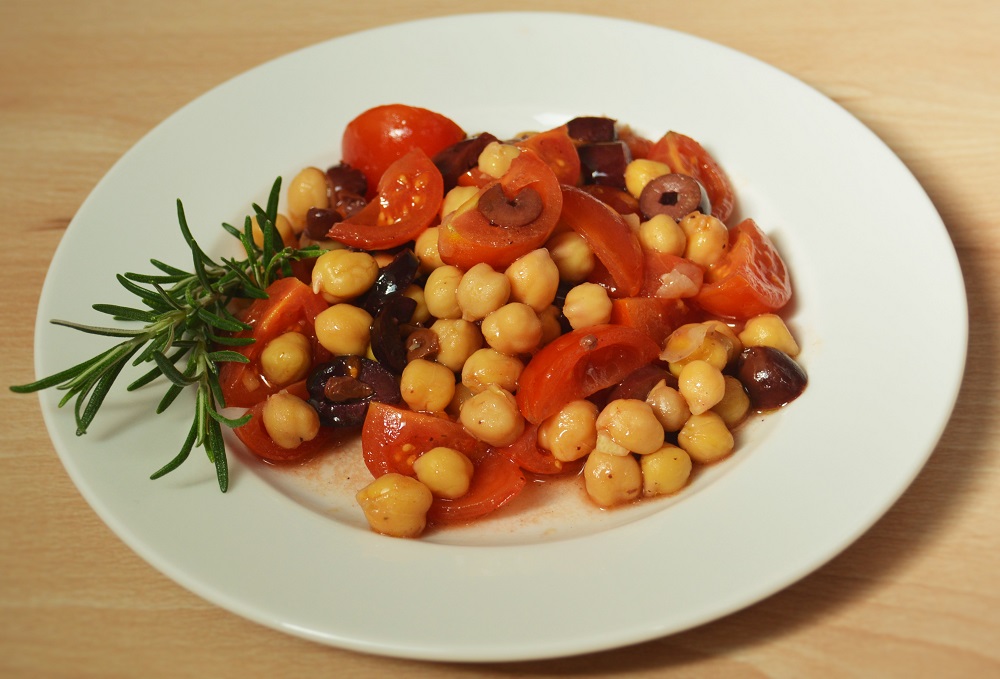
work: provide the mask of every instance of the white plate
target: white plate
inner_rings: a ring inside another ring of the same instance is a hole
[[[825,563],[872,525],[908,486],[935,446],[954,405],[966,355],[967,315],[962,276],[947,232],[924,192],[899,160],[859,122],[811,88],[756,60],[697,38],[645,25],[576,15],[508,13],[433,19],[350,35],[288,55],[223,84],[166,120],[120,160],[83,204],[56,253],[40,302],[36,339],[38,374],[52,373],[107,346],[106,341],[48,325],[52,317],[96,323],[91,302],[131,302],[112,277],[116,272],[147,270],[150,256],[185,267],[189,256],[175,225],[174,200],[182,198],[196,235],[210,251],[224,247],[220,222],[242,219],[252,199],[262,203],[275,176],[337,161],[341,129],[354,115],[375,104],[399,101],[442,111],[469,131],[490,130],[500,134],[550,127],[578,114],[610,115],[654,136],[673,128],[703,141],[728,171],[739,193],[741,213],[754,217],[781,247],[793,271],[798,303],[790,322],[801,341],[811,386],[793,406],[742,433],[738,453],[674,501],[613,513],[564,506],[565,516],[529,507],[480,528],[434,534],[424,541],[393,540],[368,533],[350,502],[337,500],[364,480],[356,477],[342,490],[318,468],[297,477],[278,477],[239,455],[232,455],[232,490],[219,494],[212,466],[199,455],[159,482],[147,478],[179,448],[190,420],[184,403],[153,417],[161,388],[112,395],[89,434],[77,439],[70,410],[56,410],[57,393],[41,395],[46,424],[67,470],[93,508],[124,541],[163,573],[212,602],[267,626],[336,646],[392,656],[479,661],[550,657],[611,648],[668,634],[717,618],[768,596]]]

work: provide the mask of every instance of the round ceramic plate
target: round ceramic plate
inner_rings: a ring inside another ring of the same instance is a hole
[[[635,23],[577,15],[504,13],[434,19],[353,34],[285,56],[223,84],[164,121],[120,160],[83,204],[56,253],[41,297],[36,337],[38,373],[51,374],[108,346],[105,340],[47,324],[51,318],[101,324],[90,303],[130,303],[113,274],[149,270],[150,257],[187,267],[190,256],[175,224],[175,201],[182,198],[195,235],[209,252],[230,248],[221,222],[240,223],[252,201],[263,203],[274,177],[338,162],[340,134],[348,120],[373,105],[399,101],[440,111],[468,130],[508,135],[555,126],[577,115],[609,115],[654,138],[672,128],[700,140],[726,168],[738,192],[740,216],[753,216],[782,250],[793,274],[797,302],[788,319],[799,339],[811,386],[792,406],[741,431],[738,452],[673,499],[609,513],[591,509],[571,486],[527,495],[490,522],[409,542],[369,533],[350,496],[368,480],[350,454],[283,473],[256,463],[231,447],[231,491],[219,493],[211,464],[198,455],[161,481],[147,478],[179,449],[191,420],[186,402],[153,416],[162,387],[112,394],[88,435],[76,438],[72,411],[57,409],[58,393],[44,393],[40,401],[52,439],[70,475],[93,508],[124,541],[163,573],[212,602],[262,624],[326,644],[379,654],[426,659],[487,661],[551,657],[611,648],[691,628],[756,602],[821,566],[871,526],[908,486],[935,446],[954,405],[965,359],[967,315],[962,276],[945,228],[922,189],[898,159],[864,126],[815,90],[756,60],[691,36]],[[935,317],[917,332],[897,319],[924,319],[930,307]],[[920,369],[933,355],[934,371]]]

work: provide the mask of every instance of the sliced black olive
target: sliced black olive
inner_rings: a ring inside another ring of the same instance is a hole
[[[359,170],[345,163],[341,163],[327,169],[326,173],[330,192],[330,197],[334,198],[336,194],[342,193],[355,194],[363,196],[367,193],[367,181],[365,175]]]
[[[492,225],[504,228],[514,228],[524,226],[537,219],[543,209],[541,197],[536,190],[529,186],[524,188],[514,197],[508,198],[499,184],[494,184],[481,195],[479,199],[477,209]]]
[[[639,198],[640,209],[647,220],[659,214],[664,214],[678,221],[690,213],[700,209],[702,201],[702,189],[700,183],[691,176],[677,173],[670,173],[655,178],[648,183],[642,191]]]
[[[490,143],[498,139],[490,133],[484,133],[462,140],[436,154],[433,161],[441,173],[445,184],[444,191],[448,191],[456,186],[458,178],[472,168],[478,165],[478,159],[484,148]]]
[[[401,374],[407,363],[407,351],[405,339],[403,335],[402,326],[410,321],[417,305],[414,299],[398,294],[388,298],[373,319],[371,330],[371,347],[373,355],[379,363],[397,375]]]
[[[784,405],[796,399],[806,389],[807,377],[800,365],[786,353],[771,347],[754,346],[746,349],[741,353],[738,375],[748,394],[754,408],[762,410],[771,410]]]
[[[624,175],[626,167],[631,160],[631,153],[625,142],[615,141],[583,144],[577,148],[581,164],[581,173],[584,184],[593,184],[604,185],[624,189],[625,185]]]
[[[615,141],[617,138],[614,119],[604,117],[585,116],[572,119],[567,124],[567,131],[570,137],[581,142],[590,143]]]
[[[438,354],[440,350],[440,345],[438,337],[436,333],[428,328],[416,328],[407,338],[405,344],[407,362],[420,359],[433,360]]]
[[[343,217],[338,211],[326,208],[311,208],[307,211],[304,230],[307,237],[317,241],[325,239],[330,228],[336,223],[342,221]]]
[[[316,410],[322,425],[332,427],[353,427],[362,425],[370,402],[375,401],[390,404],[397,404],[402,400],[397,377],[376,362],[369,359],[355,356],[341,356],[315,367],[308,376],[306,384],[310,397],[309,402]]]
[[[403,292],[413,283],[420,263],[411,249],[403,249],[398,252],[390,263],[381,268],[374,284],[354,304],[365,309],[374,317],[390,298]]]

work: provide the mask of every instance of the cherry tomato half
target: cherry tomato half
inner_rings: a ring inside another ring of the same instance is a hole
[[[369,406],[361,434],[363,455],[367,467],[375,478],[391,472],[414,476],[413,461],[420,455],[435,447],[444,446],[458,450],[475,461],[486,447],[465,430],[461,425],[444,417],[412,411],[373,401]]]
[[[695,140],[682,134],[671,131],[658,140],[649,151],[648,158],[667,164],[673,172],[689,175],[698,180],[705,189],[712,206],[711,214],[725,223],[732,214],[735,204],[735,193],[727,176],[721,167],[707,151]]]
[[[579,185],[581,177],[581,163],[575,144],[567,131],[567,127],[563,125],[554,129],[532,135],[515,143],[518,147],[530,149],[536,153],[553,171],[560,183],[573,186]]]
[[[341,432],[329,428],[321,427],[316,437],[309,441],[305,441],[295,448],[285,448],[275,443],[268,433],[263,423],[262,415],[266,399],[256,404],[247,411],[252,417],[245,425],[235,428],[234,433],[252,453],[264,459],[275,462],[284,462],[303,459],[316,454],[336,442]],[[286,391],[306,401],[309,397],[303,380],[286,387]]]
[[[491,450],[474,462],[474,471],[468,492],[464,495],[455,499],[435,498],[427,514],[428,524],[451,524],[468,522],[486,515],[500,508],[516,497],[526,485],[526,478],[516,462],[495,450]]]
[[[690,260],[676,255],[644,249],[643,258],[645,264],[643,284],[639,294],[643,296],[669,298],[683,298],[694,297],[702,288],[704,277],[704,269]]]
[[[730,230],[728,251],[718,263],[708,271],[706,281],[695,300],[702,309],[720,316],[744,319],[764,313],[771,313],[783,308],[791,298],[792,290],[788,270],[774,245],[752,219],[746,219]]]
[[[414,149],[420,148],[430,157],[465,138],[465,133],[454,121],[436,112],[417,107],[399,104],[389,104],[367,110],[348,123],[343,134],[342,143],[342,160],[363,173],[367,179],[369,200],[376,194],[375,188],[390,165]]]
[[[532,473],[549,475],[561,473],[565,468],[563,462],[557,459],[549,452],[540,448],[537,443],[538,425],[534,424],[529,424],[515,441],[507,446],[497,449],[497,452],[512,459],[521,469]]]
[[[667,337],[677,328],[694,320],[694,313],[691,307],[681,299],[670,299],[655,297],[629,297],[612,299],[611,324],[631,327],[652,339],[658,346],[662,346]]]

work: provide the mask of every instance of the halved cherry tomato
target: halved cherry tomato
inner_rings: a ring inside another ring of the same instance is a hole
[[[297,278],[290,277],[276,280],[267,289],[268,298],[254,301],[242,316],[243,321],[252,326],[251,330],[238,332],[232,336],[244,338],[251,337],[255,340],[253,344],[240,347],[225,347],[243,354],[250,363],[224,362],[220,370],[220,383],[227,406],[249,408],[282,388],[283,386],[270,383],[263,376],[260,364],[260,355],[269,342],[284,333],[294,331],[302,333],[311,340],[314,363],[328,359],[329,353],[317,342],[314,325],[316,316],[328,307],[325,301],[313,292],[311,288]]]
[[[443,262],[466,270],[483,261],[501,272],[519,257],[542,246],[557,224],[563,203],[558,179],[546,163],[533,151],[524,148],[512,162],[508,171],[499,179],[494,180],[480,190],[476,196],[444,219],[439,230],[438,249]],[[520,226],[508,227],[491,223],[479,209],[479,201],[487,191],[494,190],[494,186],[499,186],[507,200],[513,200],[525,189],[533,189],[541,199],[541,212],[531,221]]]
[[[563,462],[557,459],[549,452],[540,448],[537,442],[538,424],[528,424],[520,436],[512,443],[502,448],[496,449],[497,452],[510,458],[522,469],[529,472],[548,475],[561,473],[565,468]]]
[[[629,297],[613,299],[610,323],[634,328],[652,339],[658,346],[662,346],[667,337],[678,327],[693,320],[694,313],[690,306],[681,299],[670,299],[654,297]]]
[[[637,368],[656,359],[660,351],[659,345],[642,332],[631,327],[610,324],[584,328],[562,335],[541,349],[526,366],[521,375],[516,399],[521,412],[528,421],[536,424],[554,414],[566,403],[587,397],[616,383]]]
[[[670,131],[654,144],[648,153],[648,158],[667,164],[673,172],[689,175],[698,180],[705,189],[712,206],[712,215],[724,222],[731,216],[735,205],[735,193],[727,176],[721,167],[707,151],[695,140],[682,134]]]
[[[620,296],[636,296],[643,283],[643,263],[642,250],[638,239],[622,216],[606,204],[586,191],[574,187],[562,186],[562,209],[561,222],[582,236],[596,257],[606,269],[614,284],[614,288]]]
[[[361,434],[362,449],[366,466],[376,478],[391,472],[414,476],[413,461],[420,455],[435,447],[442,446],[453,448],[463,453],[475,462],[481,455],[486,446],[465,430],[461,425],[442,416],[416,412],[373,401],[369,406]]]
[[[245,425],[235,428],[234,432],[252,453],[264,459],[275,462],[284,462],[304,459],[320,452],[337,441],[342,432],[322,426],[314,439],[301,443],[298,447],[291,449],[285,448],[274,442],[264,426],[262,415],[266,399],[248,409],[251,419]],[[309,399],[304,380],[287,387],[286,391],[305,400]]]
[[[649,153],[653,146],[653,142],[649,139],[637,133],[628,126],[622,126],[617,131],[617,135],[619,140],[624,142],[628,146],[632,159],[644,159],[649,157]]]
[[[369,200],[376,194],[375,188],[390,165],[414,149],[420,148],[430,157],[466,137],[465,133],[455,122],[443,115],[423,108],[399,104],[389,104],[367,110],[348,123],[344,131],[342,141],[342,160],[363,173],[367,179]]]
[[[428,524],[451,524],[468,522],[495,511],[506,504],[519,494],[526,484],[526,478],[516,462],[495,450],[491,450],[474,462],[474,471],[468,492],[464,495],[455,499],[435,498],[427,514]]]
[[[443,199],[443,179],[440,172],[425,152],[420,149],[414,149],[390,165],[378,184],[378,195],[359,212],[344,220],[333,224],[327,234],[330,238],[354,247],[370,249],[386,249],[398,246],[414,239],[436,219]]]
[[[704,277],[704,270],[697,264],[683,257],[671,254],[649,250],[643,250],[643,259],[645,264],[643,285],[638,295],[643,296],[669,298],[683,298],[694,297],[702,288]]]
[[[613,186],[602,184],[587,184],[580,187],[584,191],[597,198],[622,215],[635,214],[641,218],[642,215],[638,200],[626,191]]]
[[[581,172],[581,163],[575,144],[567,131],[567,127],[565,125],[543,132],[534,134],[520,141],[516,142],[516,146],[533,150],[553,171],[560,183],[574,186],[580,184]]]
[[[746,219],[729,231],[729,249],[720,261],[707,273],[707,280],[695,300],[703,310],[721,316],[743,319],[764,313],[778,312],[791,299],[792,291],[788,270],[774,245],[752,219]]]

